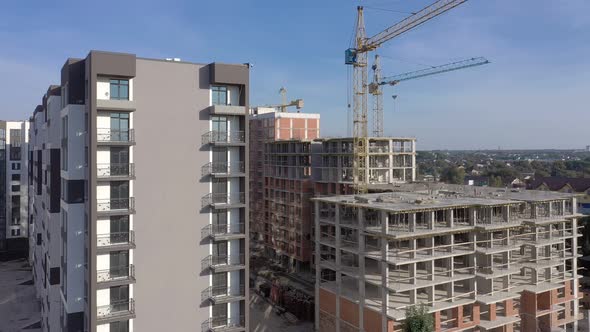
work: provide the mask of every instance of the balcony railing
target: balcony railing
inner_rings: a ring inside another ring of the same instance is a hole
[[[242,192],[238,192],[234,193],[210,193],[206,195],[202,198],[202,206],[203,208],[209,205],[228,205],[241,204],[245,204],[245,194]]]
[[[244,173],[245,171],[245,166],[243,160],[238,162],[210,162],[204,165],[201,170],[202,172],[202,176],[213,175],[217,174],[220,175],[228,175]]]
[[[209,224],[202,229],[202,239],[206,238],[210,236],[215,237],[213,238],[227,237],[239,235],[245,235],[245,223],[238,223],[236,224],[223,224],[217,225]]]
[[[238,288],[225,285],[221,286],[211,286],[202,291],[201,296],[201,301],[211,300],[216,303],[230,302],[234,299],[237,299],[245,296],[245,288],[242,283]]]
[[[208,319],[202,323],[202,332],[214,332],[233,331],[237,331],[245,329],[245,315],[241,315],[237,317],[218,316],[220,317],[212,317]]]
[[[134,129],[123,129],[101,128],[97,128],[97,142],[102,142],[125,143],[132,143],[135,141],[134,134]]]
[[[97,234],[97,247],[101,247],[121,245],[133,245],[135,242],[134,231],[130,231],[128,232],[117,232],[102,234]]]
[[[134,302],[133,298],[128,300],[114,302],[110,304],[97,307],[97,317],[100,321],[100,319],[107,319],[112,317],[129,316],[133,316],[135,313]]]
[[[131,264],[128,266],[111,267],[110,269],[100,270],[97,271],[97,283],[116,281],[123,280],[135,280],[135,275],[134,266],[135,265]]]
[[[134,198],[120,198],[98,199],[97,202],[97,211],[106,213],[111,212],[134,212]]]
[[[134,172],[135,171],[133,163],[126,163],[122,164],[116,163],[107,163],[105,164],[97,164],[97,177],[100,178],[126,177],[132,177],[135,175]]]
[[[245,258],[244,254],[240,254],[236,255],[210,255],[206,257],[202,261],[202,269],[205,270],[211,268],[211,269],[228,270],[234,268],[239,268],[245,265]]]
[[[245,131],[211,131],[202,135],[202,145],[211,144],[222,144],[241,143],[245,143]]]

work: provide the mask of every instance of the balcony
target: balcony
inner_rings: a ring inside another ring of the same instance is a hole
[[[97,165],[97,178],[100,180],[131,180],[135,178],[135,174],[134,163],[117,164],[119,163],[102,163]]]
[[[97,128],[97,143],[101,145],[131,145],[135,144],[134,131],[133,129],[121,129],[101,128]]]
[[[202,135],[202,144],[204,145],[208,144],[221,145],[245,145],[245,131],[233,131],[229,132],[225,131],[211,131]]]
[[[245,318],[244,314],[234,318],[225,316],[217,317],[212,317],[208,319],[202,323],[202,332],[230,332],[245,331]]]
[[[237,162],[210,162],[201,167],[202,176],[206,176],[210,175],[216,177],[230,177],[245,176],[245,166],[243,161]]]
[[[122,301],[115,302],[110,304],[97,307],[97,320],[101,323],[105,323],[118,320],[127,319],[131,319],[135,317],[134,299],[130,299]]]
[[[110,269],[100,270],[97,271],[97,283],[99,288],[106,288],[133,283],[135,282],[135,276],[134,265],[130,264],[129,266],[111,267]]]
[[[222,272],[236,270],[245,269],[245,258],[243,253],[238,255],[210,255],[206,257],[202,260],[202,270],[211,269],[215,272]]]
[[[97,252],[101,253],[118,250],[127,250],[135,248],[135,238],[133,230],[128,232],[118,232],[102,234],[97,234]]]
[[[101,110],[122,111],[133,111],[136,109],[136,105],[135,101],[133,101],[126,99],[97,99],[97,108]]]
[[[131,214],[135,213],[134,204],[134,198],[120,198],[98,199],[97,202],[97,213],[100,215],[122,215]]]
[[[201,296],[201,301],[204,302],[210,300],[214,304],[218,304],[231,302],[245,299],[245,288],[243,284],[242,284],[237,288],[224,285],[222,286],[211,286],[202,291]]]
[[[210,224],[204,227],[201,232],[202,238],[212,237],[214,241],[223,240],[229,240],[234,239],[245,238],[245,223],[238,223],[236,224],[226,224],[216,225]]]
[[[208,109],[211,114],[220,115],[239,115],[243,116],[247,114],[245,106],[223,105],[213,105],[208,107]]]
[[[202,208],[209,206],[216,208],[225,209],[230,208],[245,207],[245,193],[241,192],[237,193],[210,193],[202,197]]]

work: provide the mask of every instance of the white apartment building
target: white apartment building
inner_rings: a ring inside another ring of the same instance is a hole
[[[247,145],[248,65],[206,64],[139,58],[132,54],[92,51],[83,59],[68,59],[62,69],[62,83],[51,87],[32,117],[30,158],[33,165],[31,189],[35,236],[31,236],[32,258],[37,288],[42,304],[43,330],[110,332],[171,330],[244,331],[248,329],[248,308],[246,304],[248,277]]]
[[[28,207],[27,176],[28,161],[26,156],[28,143],[28,132],[29,124],[25,121],[0,121],[0,235],[0,252],[8,252],[24,254],[28,251]]]

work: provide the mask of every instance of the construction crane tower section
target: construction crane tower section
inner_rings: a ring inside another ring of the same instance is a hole
[[[451,9],[452,9],[468,0],[440,0],[410,16],[398,23],[369,38],[366,37],[363,10],[362,6],[357,7],[357,15],[355,45],[345,51],[345,63],[353,66],[353,129],[354,149],[353,166],[354,186],[357,193],[367,193],[368,168],[364,166],[366,162],[366,154],[368,138],[367,117],[368,82],[367,53],[376,50],[381,44],[402,34]]]

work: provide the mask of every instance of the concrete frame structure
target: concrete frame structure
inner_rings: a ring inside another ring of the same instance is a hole
[[[28,207],[28,183],[27,170],[29,166],[27,157],[28,145],[28,133],[29,125],[28,121],[0,121],[0,252],[10,252],[14,254],[26,255],[28,251],[28,222],[29,218]]]
[[[58,86],[51,86],[32,116],[30,134],[33,141],[29,154],[31,206],[35,233],[30,242],[35,282],[42,305],[42,330],[79,331],[132,331],[161,330],[244,331],[248,330],[248,249],[248,130],[246,123],[249,90],[249,66],[245,64],[204,64],[141,58],[132,54],[92,51],[83,59],[68,59],[62,69],[62,83]],[[174,312],[174,319],[161,319],[168,312]]]
[[[410,182],[416,180],[416,138],[388,137],[370,137],[368,141],[368,150],[365,163],[369,167],[363,167],[365,175],[371,185],[378,185]],[[318,149],[316,165],[314,172],[315,189],[316,195],[341,194],[351,194],[353,187],[353,138],[324,138],[316,140],[322,146]]]
[[[250,142],[251,150],[251,171],[250,175],[252,194],[251,207],[252,237],[264,246],[265,255],[277,260],[291,271],[310,271],[312,258],[312,237],[311,198],[313,194],[312,171],[312,141],[320,136],[320,115],[311,113],[299,113],[279,112],[274,109],[258,107],[252,110],[249,122],[251,134]]]
[[[315,198],[316,275],[316,331],[400,331],[406,308],[423,303],[434,316],[436,331],[552,331],[567,327],[577,331],[579,293],[577,267],[578,230],[575,194],[495,189],[425,183],[389,186],[390,193],[377,193],[358,196],[351,195]]]

